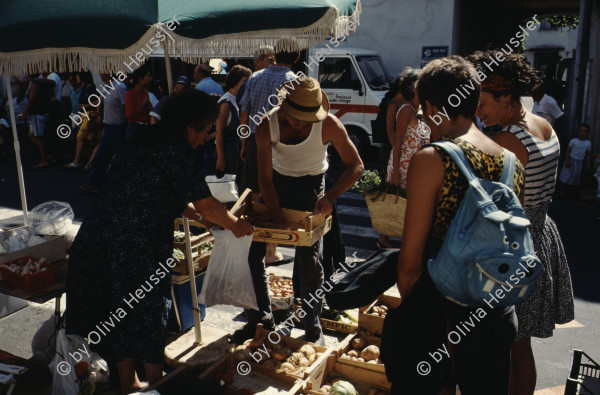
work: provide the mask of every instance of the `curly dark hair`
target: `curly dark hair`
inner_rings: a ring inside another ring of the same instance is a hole
[[[496,99],[503,95],[510,94],[513,100],[517,100],[522,96],[530,94],[541,85],[541,80],[536,70],[532,68],[524,55],[515,53],[508,54],[497,49],[495,50],[478,51],[467,57],[467,60],[471,62],[478,70],[479,77],[482,82],[482,91],[492,94]],[[486,77],[497,76],[508,82],[507,86],[503,87],[486,87],[484,75]]]
[[[410,100],[414,98],[416,89],[416,83],[419,76],[420,70],[414,69],[410,67],[405,67],[399,78],[400,80],[399,85],[400,91],[405,99]]]

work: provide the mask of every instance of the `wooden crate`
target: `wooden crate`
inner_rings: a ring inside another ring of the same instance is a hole
[[[188,274],[188,268],[186,256],[186,243],[174,241],[173,243],[173,247],[181,250],[184,254],[184,258],[180,260],[176,260],[177,264],[172,270],[172,271],[182,275]],[[193,257],[194,271],[198,272],[206,268],[208,265],[212,251],[213,250],[207,252],[198,254],[197,256]],[[214,237],[210,232],[206,232],[200,235],[190,236],[191,245],[192,249],[196,248],[200,248],[201,245],[208,242],[214,243]],[[180,217],[175,220],[175,230],[178,230],[183,221]],[[200,223],[194,221],[190,221],[190,225],[195,226],[199,226]]]
[[[363,338],[367,343],[367,345],[375,345],[379,347],[381,346],[381,338],[369,335],[359,330],[357,333],[349,335],[339,346],[337,354],[338,354],[337,363],[343,365],[347,365],[379,373],[385,375],[385,366],[381,363],[373,364],[359,361],[355,361],[348,359],[342,359],[341,356],[345,353],[352,349],[351,344],[352,340],[357,337]]]
[[[358,325],[353,323],[352,324],[321,318],[320,320],[322,328],[325,329],[337,332],[350,334],[355,332],[358,328]]]
[[[358,325],[358,329],[365,332],[369,335],[382,336],[383,326],[385,318],[377,315],[372,315],[371,312],[374,306],[382,304],[389,306],[399,304],[401,299],[398,297],[382,294],[372,303],[366,306],[359,308]]]
[[[276,229],[268,220],[262,221],[257,219],[257,215],[268,215],[268,209],[266,205],[259,202],[259,194],[247,189],[233,207],[230,211],[233,215],[246,219],[255,226],[253,241],[290,245],[309,246],[314,245],[319,239],[331,229],[332,219],[331,215],[327,216],[283,208],[282,211],[291,226],[291,230]]]
[[[284,376],[277,376],[253,370],[250,370],[248,374],[240,374],[239,371],[245,372],[240,364],[234,360],[233,355],[229,353],[217,361],[200,375],[199,379],[207,384],[206,388],[212,388],[209,384],[221,386],[219,394],[230,395],[228,394],[236,395],[245,389],[249,389],[255,394],[273,394],[276,390],[281,394],[295,394],[299,391],[303,384],[302,380],[296,378]],[[224,375],[231,375],[232,381],[226,384],[223,379]]]
[[[281,344],[293,350],[297,350],[307,344],[314,348],[316,352],[322,354],[318,359],[301,373],[293,372],[292,373],[267,367],[255,362],[255,360],[250,359],[250,365],[252,369],[267,375],[272,375],[276,377],[286,376],[296,379],[304,379],[311,375],[315,371],[322,369],[326,362],[328,357],[334,354],[335,350],[335,346],[328,347],[328,348],[320,346],[298,339],[283,335],[277,332],[281,338],[281,341],[277,344]],[[263,352],[261,354],[258,349],[254,352],[258,352],[264,358],[268,357]],[[271,335],[272,340],[277,339],[277,336]],[[260,350],[264,350],[261,346]],[[261,329],[264,331],[269,332],[263,329]]]
[[[320,322],[323,329],[325,329],[337,332],[348,334],[354,333],[358,328],[358,324],[354,323],[349,323],[337,321],[332,320],[324,318],[320,318]],[[299,324],[304,322],[298,316],[298,314],[294,315],[299,318]],[[298,309],[302,306],[296,306],[296,309]]]
[[[305,379],[297,394],[316,395],[322,395],[326,394],[318,390],[327,383],[338,379],[350,382],[360,394],[364,394],[371,393],[372,390],[377,390],[379,394],[390,394],[391,385],[384,374],[367,370],[362,368],[338,363],[334,354],[328,358],[323,370],[313,372],[313,375]]]

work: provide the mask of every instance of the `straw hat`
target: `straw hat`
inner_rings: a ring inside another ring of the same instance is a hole
[[[330,108],[329,101],[326,94],[321,90],[318,81],[311,77],[307,77],[301,81],[297,79],[285,83],[280,90],[280,95],[284,98],[281,102],[281,110],[290,117],[300,121],[312,123],[319,122],[326,118]]]

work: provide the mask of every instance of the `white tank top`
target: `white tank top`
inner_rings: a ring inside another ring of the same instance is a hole
[[[277,115],[279,107],[275,107],[269,114],[269,123],[271,139],[272,155],[272,165],[274,170],[283,175],[295,177],[299,177],[309,175],[319,175],[324,173],[328,170],[327,149],[328,144],[323,144],[322,139],[322,121],[313,124],[310,132],[306,139],[300,143],[295,145],[288,145],[284,144],[279,141],[280,133]]]

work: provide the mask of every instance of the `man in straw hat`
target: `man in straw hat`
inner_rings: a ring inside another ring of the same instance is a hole
[[[278,229],[290,229],[290,227],[280,208],[308,211],[329,215],[333,208],[333,202],[353,185],[363,172],[364,166],[342,123],[333,115],[329,113],[329,100],[315,79],[304,76],[285,83],[280,90],[280,105],[271,110],[256,129],[256,136],[259,184],[262,197]],[[296,247],[294,273],[296,296],[302,300],[303,317],[306,341],[322,342],[322,330],[320,323],[323,291],[331,287],[331,282],[324,283],[322,262],[322,239],[310,247]],[[265,270],[262,258],[265,253],[265,244],[257,242],[252,244],[249,255],[249,259],[259,310],[246,310],[247,325],[234,333],[233,338],[238,344],[254,335],[256,324],[260,322],[268,329],[274,328]],[[330,141],[336,149],[347,168],[333,187],[325,193],[325,173],[328,169],[327,148]]]

